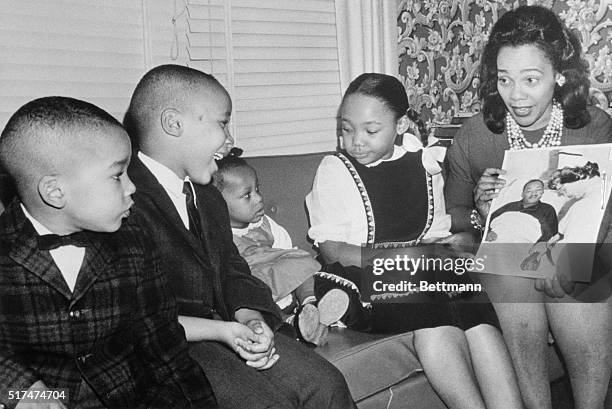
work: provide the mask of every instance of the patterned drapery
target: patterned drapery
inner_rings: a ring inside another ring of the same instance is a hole
[[[577,33],[583,46],[583,51],[590,67],[593,102],[605,109],[612,115],[612,14],[612,0],[413,0],[400,0],[398,4],[398,40],[399,74],[406,88],[412,106],[416,107],[429,125],[448,124],[453,116],[464,116],[477,112],[480,108],[477,92],[478,84],[478,66],[482,50],[494,22],[505,12],[523,4],[536,4],[551,8],[558,14],[568,27]]]

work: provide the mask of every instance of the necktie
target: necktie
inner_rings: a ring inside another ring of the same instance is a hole
[[[188,215],[189,223],[189,229],[192,233],[198,240],[202,240],[200,217],[197,209],[195,203],[192,187],[190,182],[184,181],[183,192],[186,197],[186,206]]]
[[[77,232],[72,234],[62,236],[54,234],[49,234],[38,236],[38,245],[39,249],[44,250],[53,250],[63,246],[73,245],[79,247],[87,247],[89,241],[85,232]]]

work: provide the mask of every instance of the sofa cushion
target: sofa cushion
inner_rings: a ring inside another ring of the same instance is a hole
[[[256,169],[260,185],[260,190],[263,195],[266,213],[287,230],[292,238],[294,245],[309,252],[314,255],[315,253],[307,236],[307,231],[309,223],[305,203],[305,196],[310,192],[316,171],[322,158],[329,153],[315,153],[310,154],[283,156],[266,156],[245,158],[248,163]]]
[[[414,353],[412,332],[389,336],[361,333],[343,328],[333,328],[330,332],[327,344],[316,348],[317,352],[338,367],[344,375],[355,400],[358,402],[383,391],[394,385],[397,385],[410,378],[414,378],[422,375],[422,368]]]
[[[413,409],[449,409],[433,390],[427,379],[423,374],[418,376],[412,377],[398,384],[391,385],[385,390],[356,402],[358,409],[404,409],[408,408]]]

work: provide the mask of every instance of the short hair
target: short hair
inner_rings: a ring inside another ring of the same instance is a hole
[[[527,186],[533,183],[539,182],[542,186],[542,188],[545,188],[545,182],[540,179],[532,179],[530,180],[524,184],[523,188],[523,192],[525,190]]]
[[[138,83],[133,93],[130,104],[123,121],[125,128],[136,147],[147,134],[152,124],[156,124],[161,111],[168,106],[185,109],[190,108],[184,104],[191,90],[199,86],[222,87],[218,80],[211,75],[190,67],[171,64],[156,66],[146,73]]]
[[[480,81],[479,94],[482,101],[482,111],[485,124],[493,133],[502,133],[505,127],[506,107],[497,89],[497,57],[500,49],[506,46],[515,47],[525,45],[533,45],[543,52],[556,71],[564,76],[566,80],[563,85],[555,85],[553,97],[560,103],[564,110],[564,124],[567,128],[576,129],[583,127],[591,120],[587,110],[590,82],[588,75],[588,63],[582,58],[580,41],[564,24],[553,11],[541,6],[521,6],[502,15],[494,25],[483,51],[480,68]]]
[[[343,97],[341,107],[349,95],[358,94],[375,98],[382,102],[385,106],[393,112],[396,121],[405,115],[416,124],[423,144],[427,145],[428,134],[427,129],[416,110],[410,107],[406,91],[401,82],[396,78],[389,75],[377,73],[364,73],[353,80],[349,85]]]
[[[65,160],[63,154],[68,144],[78,145],[81,141],[79,135],[87,135],[83,131],[98,130],[109,126],[122,128],[120,122],[104,110],[90,103],[69,97],[55,96],[49,96],[30,101],[17,110],[10,118],[0,136],[0,165],[11,177],[17,186],[18,190],[38,176],[41,169],[59,167]]]
[[[572,183],[580,180],[592,178],[596,176],[600,176],[599,167],[597,163],[588,161],[584,166],[568,167],[561,168],[554,171],[549,182],[549,188],[557,190],[562,184]]]
[[[230,154],[222,159],[217,161],[218,170],[214,173],[213,178],[213,185],[216,186],[218,190],[222,192],[227,186],[227,181],[226,183],[225,177],[232,172],[238,169],[250,169],[256,176],[256,172],[254,168],[246,162],[246,160],[235,155]]]

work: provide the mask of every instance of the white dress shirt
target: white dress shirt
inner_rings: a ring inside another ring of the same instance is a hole
[[[73,291],[77,280],[78,274],[82,265],[85,253],[85,248],[71,245],[65,245],[49,251],[51,256],[71,291]],[[25,215],[30,221],[36,231],[39,235],[54,234],[31,215],[21,203],[21,207]]]
[[[184,180],[179,178],[174,172],[164,165],[149,157],[145,154],[141,152],[138,152],[138,157],[155,177],[167,193],[179,214],[180,218],[187,229],[189,229],[189,220],[186,202],[186,196],[183,192],[184,181],[189,182],[194,196],[194,202],[197,207],[197,199],[195,196],[195,192],[188,176]]]
[[[336,241],[361,246],[367,242],[368,227],[366,215],[361,195],[349,171],[339,158],[333,155],[329,155],[324,157],[317,170],[312,189],[306,198],[306,202],[310,218],[311,226],[308,233],[316,245],[326,241]],[[422,161],[425,168],[432,177],[432,181],[434,204],[434,215],[432,224],[423,239],[443,238],[450,234],[451,218],[446,212],[443,191],[444,182],[438,162],[443,160],[446,149],[439,147],[430,147],[424,148],[417,138],[409,134],[405,134],[403,146],[395,146],[391,158],[377,161],[366,166],[371,167],[376,166],[385,161],[397,160],[409,151],[415,151],[423,149]]]

